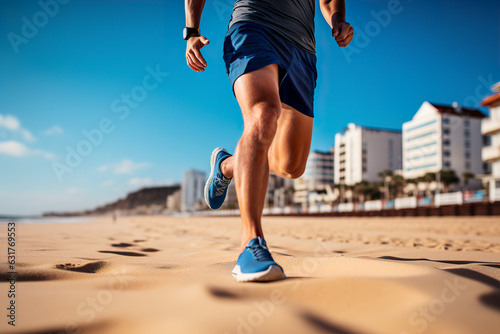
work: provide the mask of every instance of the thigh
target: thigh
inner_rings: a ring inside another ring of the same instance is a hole
[[[278,68],[277,64],[272,64],[257,70],[244,74],[237,78],[234,84],[234,92],[243,114],[245,125],[250,121],[259,118],[266,117],[265,113],[267,109],[271,119],[279,117],[279,113],[281,109],[281,103],[279,93],[278,72]]]
[[[269,151],[269,157],[271,173],[282,176],[283,175],[292,174],[298,170],[304,170],[310,150],[313,126],[313,118],[305,115],[297,110],[283,103],[280,117],[278,120],[278,128],[275,136]]]

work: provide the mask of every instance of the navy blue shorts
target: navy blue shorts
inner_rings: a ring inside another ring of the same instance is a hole
[[[232,25],[226,35],[224,42],[224,59],[226,66],[226,71],[233,87],[236,80],[242,75],[262,68],[271,64],[277,64],[279,69],[279,92],[281,101],[308,116],[314,117],[313,106],[317,75],[316,66],[316,55],[303,50],[294,44],[280,37],[271,29],[265,26],[251,22],[240,22]]]

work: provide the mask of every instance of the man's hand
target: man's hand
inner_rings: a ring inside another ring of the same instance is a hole
[[[203,36],[198,36],[196,37],[190,37],[187,41],[186,55],[186,59],[188,66],[192,69],[197,72],[204,71],[207,65],[205,60],[200,51],[204,46],[209,44],[211,42]]]
[[[340,47],[345,47],[349,45],[353,38],[353,36],[354,30],[349,23],[345,22],[341,22],[334,24],[332,30],[332,37],[335,37],[335,39]]]

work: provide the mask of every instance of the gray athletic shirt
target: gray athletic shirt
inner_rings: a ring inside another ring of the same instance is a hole
[[[248,22],[252,22],[264,25],[276,31],[282,37],[308,52],[315,54],[314,20],[315,10],[315,0],[236,0],[235,3],[229,27],[235,23],[244,21]]]

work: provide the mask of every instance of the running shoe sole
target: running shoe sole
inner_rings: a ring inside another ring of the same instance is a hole
[[[281,268],[277,265],[272,265],[266,270],[261,272],[253,273],[242,273],[239,265],[236,265],[232,271],[232,276],[239,282],[265,282],[272,281],[281,280],[286,278],[286,276]]]
[[[223,151],[228,152],[224,149],[219,147],[213,150],[210,161],[211,167],[211,172],[209,177],[207,180],[204,190],[204,194],[205,200],[210,209],[215,210],[210,206],[208,198],[208,194],[209,188],[213,178],[217,156],[219,152]]]

